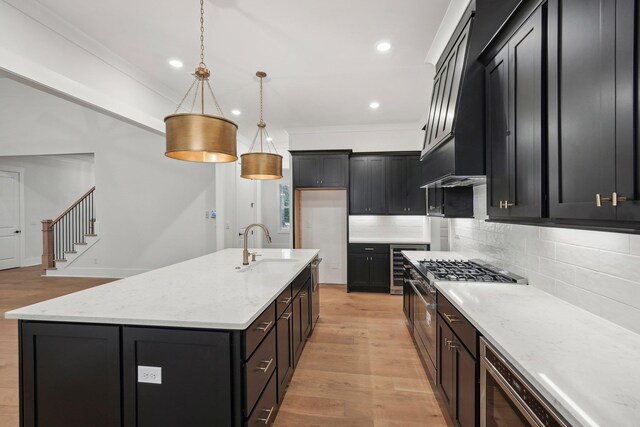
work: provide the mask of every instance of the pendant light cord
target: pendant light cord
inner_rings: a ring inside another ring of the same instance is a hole
[[[257,125],[258,128],[251,145],[249,149],[250,154],[252,152],[257,141],[258,137],[260,137],[260,152],[265,153],[263,145],[265,138],[266,140],[268,153],[272,153],[272,146],[274,154],[279,154],[272,140],[270,141],[269,134],[266,128],[267,126],[264,120],[264,107],[263,84],[263,80],[266,75],[263,71],[259,71],[255,74],[260,78],[260,119]]]

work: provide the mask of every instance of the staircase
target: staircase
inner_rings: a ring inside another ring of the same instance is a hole
[[[42,266],[47,276],[65,275],[60,271],[67,268],[87,250],[99,240],[96,228],[96,221],[94,211],[94,195],[95,187],[93,187],[59,216],[55,220],[47,219],[42,221],[43,245]]]

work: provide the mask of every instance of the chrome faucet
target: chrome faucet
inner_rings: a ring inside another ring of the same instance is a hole
[[[247,247],[248,243],[247,244],[249,232],[253,227],[261,227],[269,244],[272,240],[268,229],[264,225],[260,224],[251,224],[245,228],[243,239],[243,265],[249,265],[249,252]],[[255,256],[254,259],[255,262]]]

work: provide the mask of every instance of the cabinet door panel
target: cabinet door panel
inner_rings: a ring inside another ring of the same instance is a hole
[[[407,212],[407,206],[406,202],[407,198],[407,176],[405,156],[389,157],[388,160],[388,186],[387,190],[388,198],[388,213],[393,214],[403,214]]]
[[[347,166],[348,160],[346,155],[324,155],[320,157],[320,166],[321,171],[320,176],[320,186],[325,187],[347,187]]]
[[[583,219],[614,219],[615,210],[607,203],[600,208],[596,207],[595,198],[597,193],[609,197],[615,190],[615,34],[615,18],[616,2],[605,0],[550,0],[548,4],[549,20],[548,62],[549,138],[549,217],[554,218]]]
[[[349,278],[348,283],[350,287],[364,287],[369,285],[369,255],[363,254],[348,254],[349,272]]]
[[[385,214],[387,211],[387,199],[386,188],[387,184],[386,175],[386,158],[382,156],[374,156],[367,159],[367,190],[369,201],[369,214]]]
[[[319,186],[319,167],[320,169],[319,160],[319,156],[311,155],[299,155],[293,157],[294,165],[294,187],[314,187]]]
[[[364,157],[354,157],[350,159],[350,180],[349,197],[350,201],[349,210],[351,214],[364,214],[368,213],[368,196],[367,192],[368,188],[367,183],[367,159]]]
[[[476,427],[476,387],[477,383],[476,368],[477,363],[470,353],[469,353],[456,338],[455,343],[455,367],[456,393],[454,418],[456,419],[460,427]]]
[[[278,401],[281,402],[293,371],[294,362],[293,359],[292,337],[293,331],[293,304],[290,304],[284,312],[277,322],[277,367],[278,389]]]
[[[438,383],[445,401],[451,410],[454,399],[454,361],[453,354],[448,345],[453,339],[453,333],[439,315],[437,321],[438,326],[437,365],[438,363],[437,375]]]
[[[301,309],[301,332],[302,338],[300,339],[304,342],[307,338],[309,334],[310,330],[310,281],[299,294]]]
[[[420,187],[423,183],[422,176],[422,165],[420,162],[418,157],[409,157],[406,159],[407,179],[407,213],[413,215],[426,215],[426,189]]]
[[[500,208],[501,203],[509,199],[510,170],[509,165],[511,161],[509,150],[509,106],[508,73],[508,48],[503,48],[489,64],[486,73],[486,83],[487,105],[486,109],[487,121],[487,204],[488,214],[492,217],[505,217],[509,215],[508,209]]]
[[[541,115],[542,107],[542,12],[540,7],[525,23],[511,39],[508,46],[509,54],[510,128],[510,162],[511,160],[509,203],[514,205],[508,209],[510,217],[525,217],[540,218],[542,214],[542,119]]]
[[[297,366],[298,359],[300,354],[299,350],[301,345],[301,339],[302,333],[301,326],[301,306],[299,302],[299,293],[294,299],[292,304],[293,311],[292,320],[293,328],[292,341],[294,360],[294,366]]]
[[[123,327],[123,366],[125,425],[139,427],[165,425],[202,425],[215,421],[227,426],[232,424],[230,334],[226,332],[197,331],[130,327]],[[162,384],[138,383],[137,366],[161,367],[162,371]]]
[[[379,254],[374,254],[369,256],[370,260],[369,262],[370,266],[370,285],[373,291],[388,292],[390,291],[390,260],[389,255]]]

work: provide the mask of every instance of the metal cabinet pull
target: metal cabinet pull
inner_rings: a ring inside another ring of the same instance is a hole
[[[597,194],[596,195],[596,207],[602,207],[602,202],[612,201],[611,200],[611,198],[606,197],[602,197],[599,193]]]
[[[447,340],[449,339],[444,338],[444,346],[448,348],[449,349],[450,349],[449,344],[450,346],[451,341]]]
[[[289,320],[291,318],[292,314],[291,312],[287,313],[283,313],[281,317],[285,319],[285,320]]]
[[[461,320],[454,315],[450,315],[450,314],[443,313],[443,315],[449,323],[460,322]]]
[[[449,350],[455,349],[459,347],[456,343],[455,344],[453,340],[449,342],[448,346]]]
[[[260,418],[256,419],[259,421],[263,421],[265,425],[267,425],[274,409],[274,407],[270,407],[272,408],[268,410],[262,408],[261,412],[267,412],[268,414],[266,418]]]
[[[509,208],[515,206],[515,203],[510,203],[507,201],[505,201],[505,208]]]
[[[307,296],[307,294],[303,292],[300,293],[300,298],[306,298]]]
[[[267,331],[273,322],[274,321],[271,321],[267,322],[263,322],[259,324],[262,325],[266,325],[262,327],[256,327],[256,330],[259,330],[265,332]]]
[[[374,251],[374,248],[371,247],[370,247],[363,248],[367,251]]]
[[[499,201],[499,207],[500,209],[504,209],[504,201]]]
[[[257,370],[264,371],[262,372],[267,372],[273,361],[273,359],[272,357],[269,361],[264,360],[259,363],[266,363],[266,366],[262,367],[257,367]]]
[[[279,303],[284,304],[289,304],[290,301],[291,303],[292,297],[289,297],[279,301]]]
[[[617,207],[619,203],[627,201],[627,197],[622,196],[618,196],[617,192],[614,192],[613,191],[611,201],[612,199],[612,206]]]

